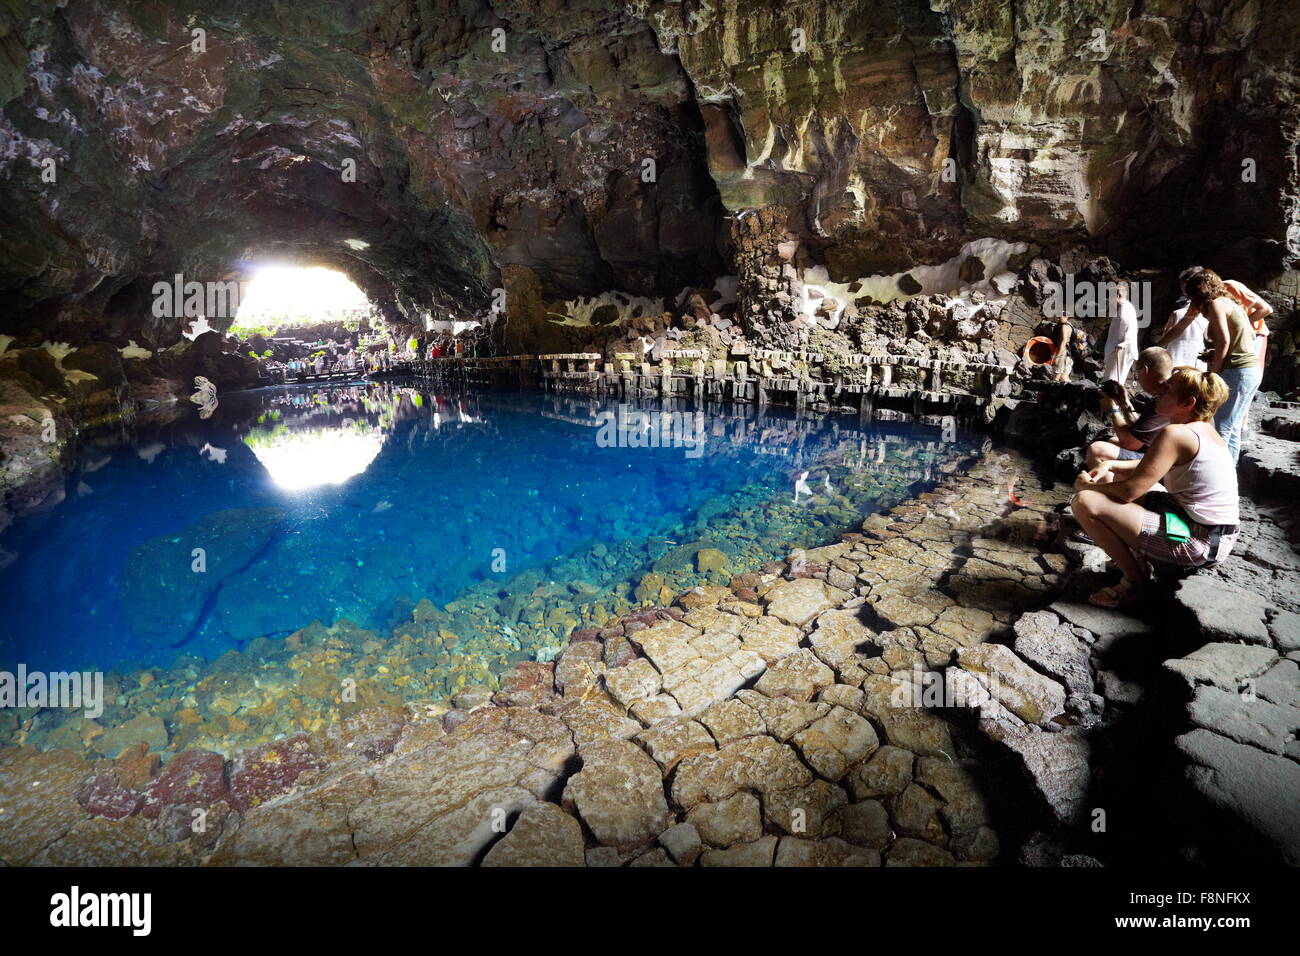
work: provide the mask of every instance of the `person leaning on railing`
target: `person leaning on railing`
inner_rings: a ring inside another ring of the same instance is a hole
[[[1117,607],[1136,603],[1150,574],[1149,560],[1191,568],[1221,562],[1233,548],[1239,532],[1239,505],[1236,469],[1228,446],[1210,421],[1228,398],[1229,388],[1219,375],[1187,367],[1175,368],[1157,399],[1157,411],[1170,422],[1155,438],[1141,459],[1133,461],[1102,461],[1091,472],[1082,472],[1074,484],[1077,492],[1071,504],[1072,513],[1092,540],[1104,550],[1123,574],[1119,583],[1090,595],[1089,601],[1100,606]],[[1157,481],[1163,484],[1168,493],[1150,493]]]

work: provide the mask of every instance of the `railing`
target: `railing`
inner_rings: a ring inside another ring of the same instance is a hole
[[[662,350],[651,357],[630,352],[612,353],[608,358],[597,352],[471,357],[450,356],[392,363],[388,368],[369,373],[362,369],[302,374],[284,380],[290,382],[335,381],[372,375],[385,377],[409,374],[434,380],[485,384],[539,380],[543,388],[637,396],[673,397],[758,403],[793,400],[795,404],[852,404],[867,412],[876,398],[901,399],[952,406],[979,405],[1010,395],[1013,367],[980,361],[962,362],[907,355],[852,353],[831,356],[816,352],[741,349],[733,348],[726,358],[712,358],[705,349]]]

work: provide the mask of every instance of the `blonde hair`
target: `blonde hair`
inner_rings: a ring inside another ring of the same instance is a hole
[[[1181,366],[1173,370],[1165,386],[1181,404],[1191,400],[1195,402],[1194,416],[1200,421],[1209,421],[1229,397],[1229,388],[1223,379],[1217,374],[1186,366]]]

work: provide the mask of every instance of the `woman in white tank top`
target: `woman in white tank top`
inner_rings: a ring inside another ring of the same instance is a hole
[[[1239,519],[1236,469],[1227,447],[1212,424],[1213,415],[1228,397],[1228,386],[1218,375],[1188,367],[1176,368],[1157,399],[1156,409],[1172,423],[1162,430],[1139,461],[1107,461],[1078,477],[1072,511],[1089,536],[1105,551],[1123,574],[1119,584],[1100,590],[1088,599],[1095,604],[1111,607],[1130,605],[1140,599],[1139,589],[1149,578],[1147,559],[1191,568],[1223,560],[1236,542]],[[1140,501],[1157,482],[1162,482],[1169,494]],[[1100,483],[1108,473],[1115,480]]]
[[[1158,343],[1169,351],[1174,367],[1185,366],[1204,370],[1207,364],[1199,357],[1205,350],[1208,325],[1208,318],[1198,313],[1184,324],[1183,321],[1189,308],[1186,304],[1172,313]]]

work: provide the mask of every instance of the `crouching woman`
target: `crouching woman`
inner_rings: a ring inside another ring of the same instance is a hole
[[[1089,596],[1092,603],[1104,607],[1126,606],[1137,602],[1150,573],[1150,560],[1193,568],[1222,561],[1234,546],[1239,530],[1237,470],[1227,446],[1217,433],[1212,420],[1229,395],[1227,384],[1217,375],[1182,366],[1174,370],[1157,402],[1158,413],[1167,416],[1170,424],[1159,433],[1141,459],[1133,461],[1102,461],[1093,471],[1079,474],[1071,510],[1085,531],[1108,555],[1123,574],[1119,583]],[[1163,483],[1166,494],[1150,491],[1157,482]]]

